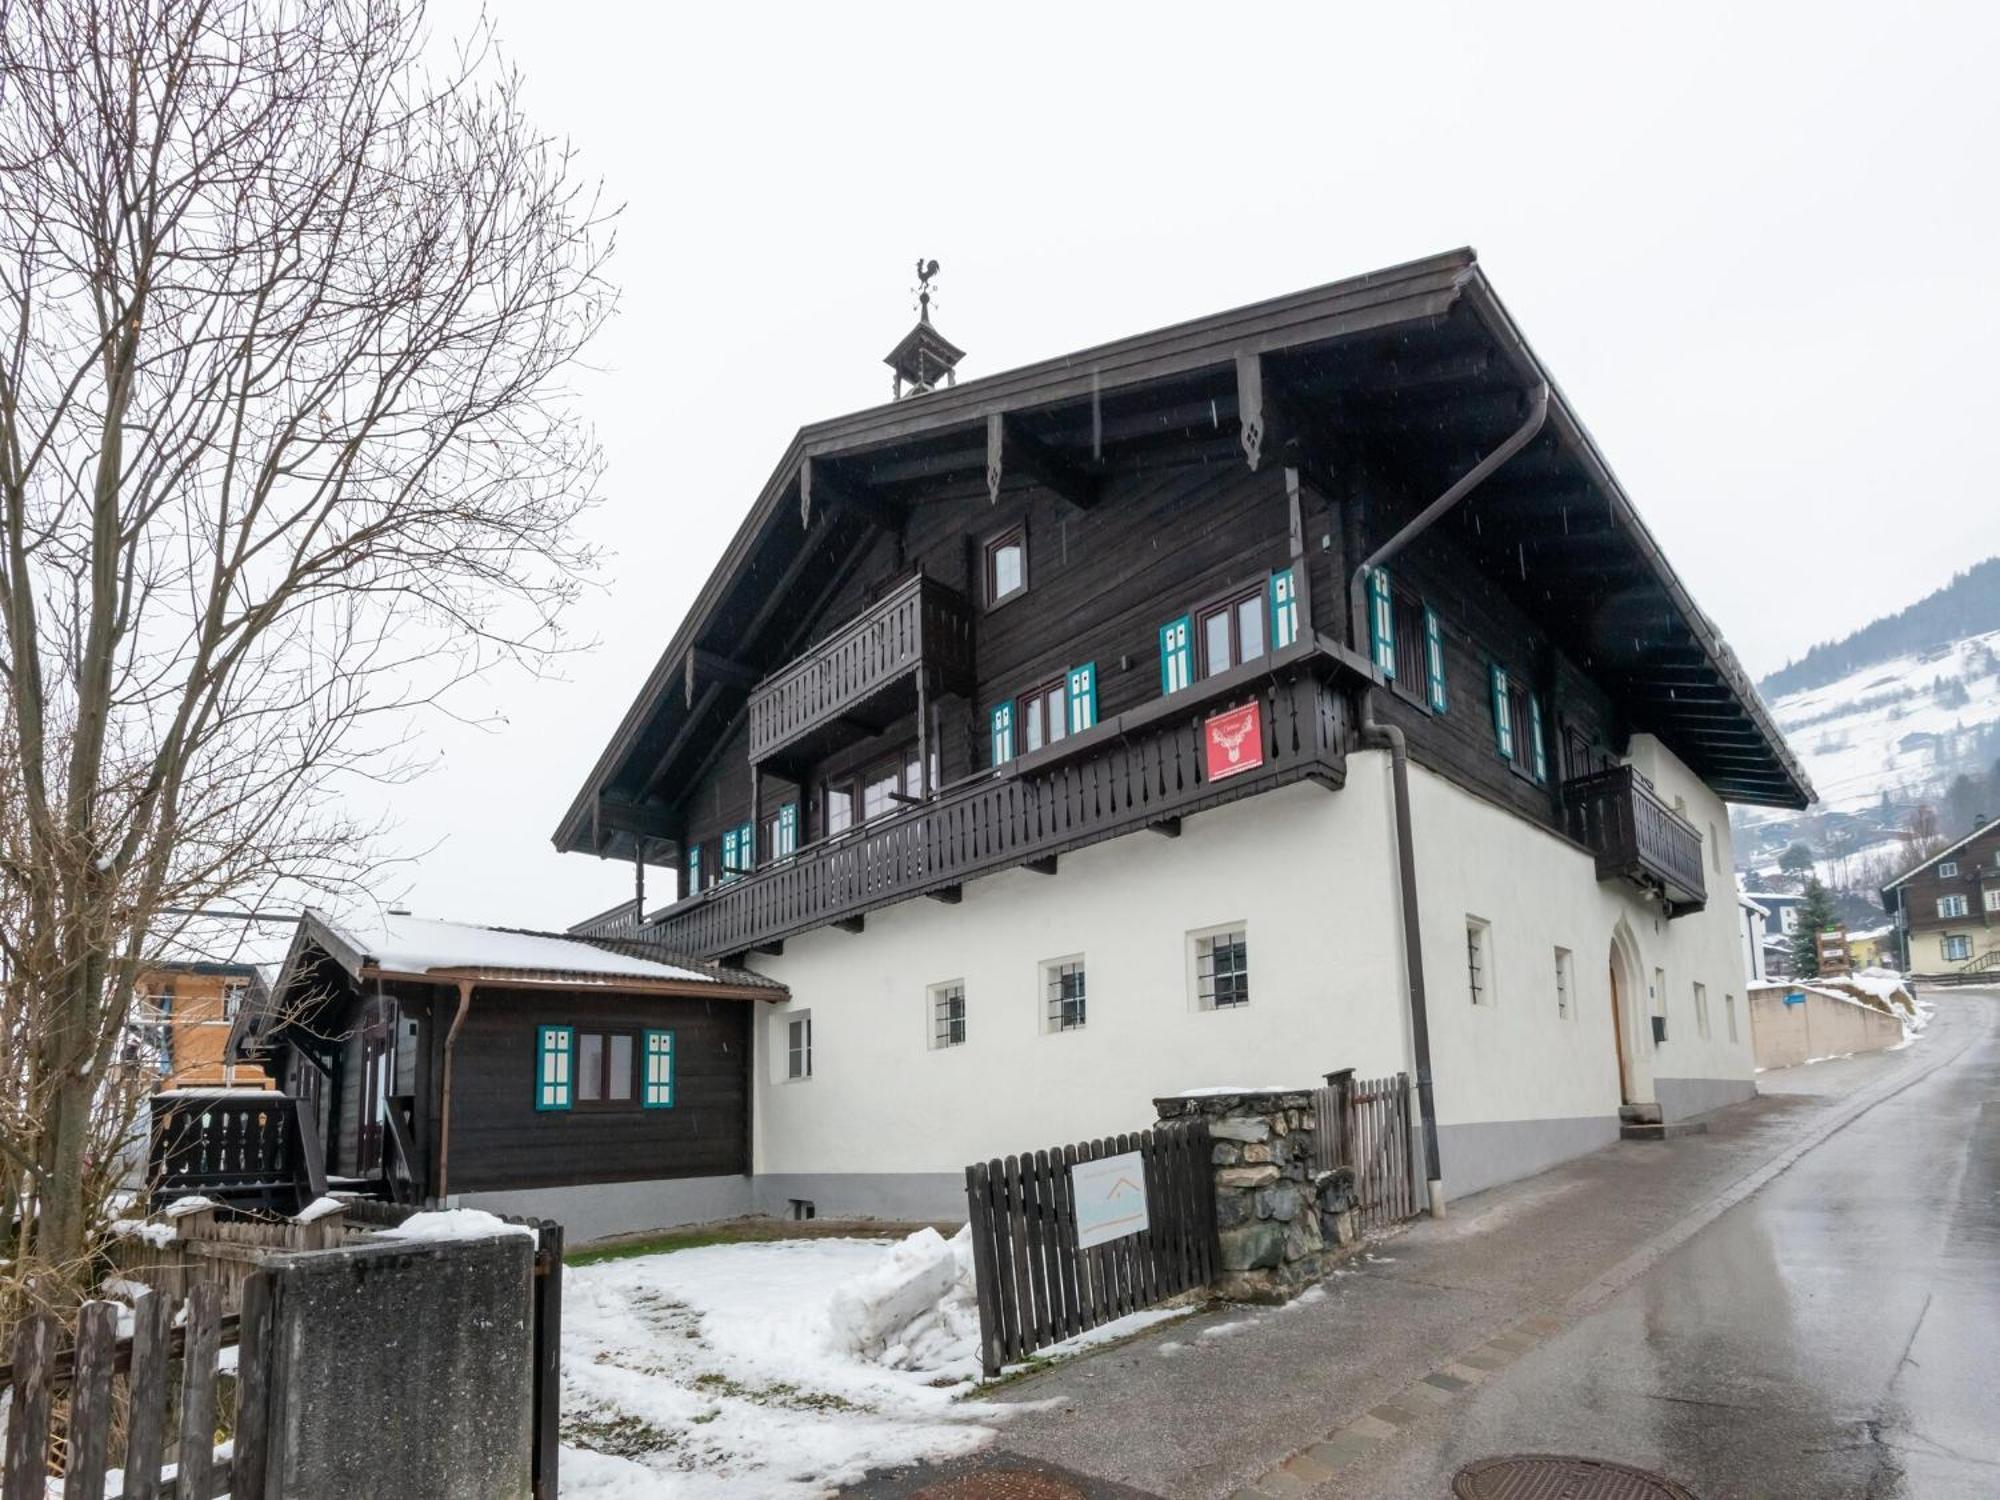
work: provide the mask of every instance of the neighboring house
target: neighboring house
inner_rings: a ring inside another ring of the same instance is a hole
[[[1893,924],[1885,924],[1858,931],[1849,931],[1848,948],[1851,964],[1856,971],[1878,967],[1892,967],[1898,964],[1900,957],[1895,941],[1895,929]]]
[[[1788,945],[1798,932],[1805,898],[1802,894],[1765,889],[1742,891],[1741,898],[1753,902],[1763,911],[1767,936],[1783,939]]]
[[[307,911],[262,1016],[244,1018],[238,1045],[266,1062],[319,1135],[328,1177],[337,1185],[507,1211],[521,1208],[562,1218],[577,1239],[660,1220],[653,1200],[683,1179],[739,1178],[747,1166],[750,1002],[783,993],[767,979],[696,961],[666,961],[632,943],[479,927],[390,913],[371,921],[338,920]],[[732,1201],[718,1200],[707,1218],[741,1211]]]
[[[1765,953],[1766,928],[1770,913],[1766,907],[1739,892],[1737,899],[1744,971],[1749,981],[1753,983],[1761,982],[1768,977]]]
[[[1331,1068],[1424,1076],[1445,1187],[1457,1194],[1532,1172],[1616,1138],[1622,1115],[1690,1117],[1754,1092],[1726,802],[1803,808],[1811,789],[1728,646],[1698,608],[1468,252],[1457,252],[1146,334],[803,428],[793,439],[554,834],[558,848],[670,870],[678,887],[659,911],[628,902],[577,927],[752,968],[789,992],[754,1017],[753,1204],[924,1217],[962,1214],[965,1163],[1147,1125],[1153,1097],[1205,1084],[1311,1082]]]
[[[262,1068],[236,1060],[227,1046],[233,1025],[244,1008],[261,1006],[265,998],[265,982],[254,965],[222,962],[159,961],[140,974],[135,986],[130,1023],[140,1050],[160,1068],[159,1088],[230,1088],[269,1089],[272,1081]]]
[[[1918,976],[2000,969],[2000,819],[1994,819],[1899,876],[1884,887],[1880,895],[1901,933],[1905,971]]]

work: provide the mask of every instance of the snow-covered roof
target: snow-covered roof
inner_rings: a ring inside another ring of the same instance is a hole
[[[1747,893],[1738,892],[1738,903],[1740,907],[1755,913],[1760,916],[1768,917],[1770,913],[1767,907],[1752,899]]]
[[[1895,889],[1916,875],[1963,848],[2000,825],[2000,818],[1996,818],[1975,829],[1963,838],[1943,849],[1890,881],[1882,888],[1884,892]]]

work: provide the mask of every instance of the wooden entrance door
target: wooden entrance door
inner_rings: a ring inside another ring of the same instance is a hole
[[[1615,949],[1608,963],[1614,1039],[1616,1051],[1621,1104],[1628,1104],[1633,1101],[1625,1043],[1624,999],[1618,960]]]

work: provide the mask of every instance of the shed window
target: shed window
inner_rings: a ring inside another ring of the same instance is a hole
[[[1230,598],[1201,612],[1198,631],[1201,643],[1203,676],[1213,676],[1261,657],[1266,654],[1265,611],[1264,589],[1260,588]]]
[[[537,1035],[536,1110],[568,1110],[572,1102],[572,1029],[565,1026],[540,1026]]]
[[[635,1039],[631,1033],[580,1031],[574,1034],[575,1103],[580,1104],[627,1104],[635,1099]]]
[[[1024,528],[1017,525],[990,539],[985,546],[985,576],[986,602],[989,608],[999,604],[1023,591],[1026,586],[1025,543]]]
[[[643,1033],[644,1078],[642,1104],[647,1108],[668,1108],[674,1105],[675,1077],[675,1033],[667,1030],[648,1030]]]

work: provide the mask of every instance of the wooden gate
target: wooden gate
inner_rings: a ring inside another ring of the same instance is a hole
[[[1315,1091],[1318,1166],[1323,1170],[1344,1167],[1352,1170],[1359,1217],[1364,1231],[1383,1228],[1416,1216],[1419,1211],[1411,1149],[1409,1076],[1405,1073],[1373,1080],[1359,1080],[1348,1070],[1328,1075],[1327,1086]]]
[[[1044,1347],[1206,1283],[1216,1274],[1218,1251],[1207,1124],[1195,1121],[970,1165],[966,1180],[981,1330],[982,1367],[988,1376]],[[1091,1248],[1079,1248],[1071,1170],[1076,1164],[1137,1151],[1143,1164],[1149,1223],[1144,1230]]]

